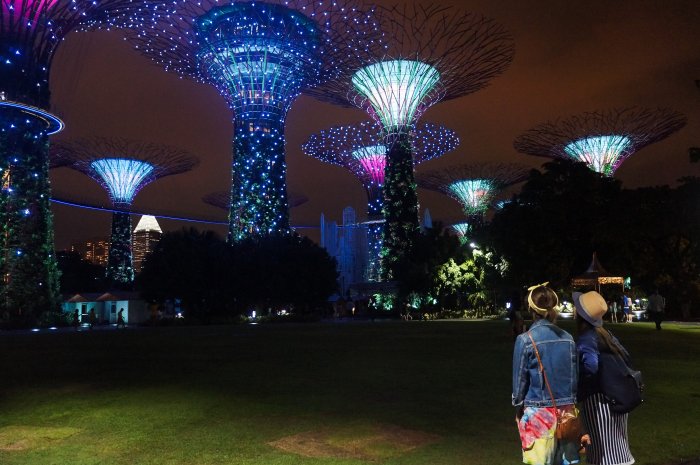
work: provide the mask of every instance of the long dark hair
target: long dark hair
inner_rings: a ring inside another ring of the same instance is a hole
[[[580,334],[592,330],[596,332],[599,349],[604,351],[611,352],[619,356],[625,360],[629,359],[629,354],[626,350],[609,331],[602,326],[596,327],[591,324],[579,315],[577,318],[577,332]]]

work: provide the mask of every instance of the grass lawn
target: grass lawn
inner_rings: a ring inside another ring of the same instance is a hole
[[[212,465],[369,464],[520,464],[520,454],[510,397],[512,343],[507,322],[435,321],[142,329],[48,333],[0,333],[0,464]],[[700,326],[676,326],[669,324],[659,333],[649,324],[613,325],[613,330],[630,350],[647,383],[646,403],[630,415],[631,448],[638,464],[673,464],[700,457]]]

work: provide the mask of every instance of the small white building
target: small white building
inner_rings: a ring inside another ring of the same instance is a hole
[[[139,324],[148,320],[151,316],[147,303],[141,299],[138,293],[125,291],[112,291],[104,293],[81,293],[73,295],[63,303],[63,312],[73,314],[77,309],[80,323],[88,323],[90,319],[90,312],[94,311],[97,324],[116,324],[120,310],[126,324]]]

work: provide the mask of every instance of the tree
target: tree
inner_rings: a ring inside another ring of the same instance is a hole
[[[64,294],[83,292],[96,292],[104,289],[105,283],[105,268],[84,259],[76,252],[58,252],[57,257],[58,267],[60,271],[60,290]]]

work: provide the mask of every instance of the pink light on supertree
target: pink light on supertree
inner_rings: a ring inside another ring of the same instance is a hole
[[[663,139],[684,127],[687,121],[683,114],[667,109],[651,109],[636,107],[585,113],[565,119],[544,123],[524,133],[514,141],[514,148],[522,153],[538,156],[569,159],[585,163],[590,169],[606,176],[612,176],[625,160],[646,146]]]

